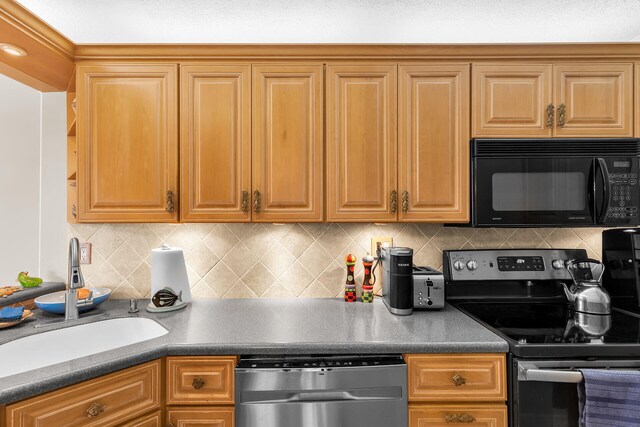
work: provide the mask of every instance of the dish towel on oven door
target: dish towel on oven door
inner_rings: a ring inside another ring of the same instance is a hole
[[[578,395],[581,427],[599,427],[610,426],[623,427],[640,426],[640,371],[624,371],[597,369],[581,369],[585,381],[578,385]]]

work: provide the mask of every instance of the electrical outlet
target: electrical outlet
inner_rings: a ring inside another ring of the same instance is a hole
[[[81,243],[80,246],[80,264],[91,264],[91,252],[92,244],[87,242],[85,243]]]
[[[383,246],[393,246],[393,238],[390,236],[378,236],[371,238],[371,254],[375,257],[379,257],[379,248]]]

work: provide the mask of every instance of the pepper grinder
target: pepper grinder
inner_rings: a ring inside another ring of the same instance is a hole
[[[356,261],[356,257],[352,254],[348,254],[345,258],[346,265],[347,269],[347,277],[345,287],[345,292],[344,297],[346,302],[355,302],[357,298],[356,293],[356,286],[354,274]]]
[[[364,278],[362,288],[362,296],[361,298],[363,303],[372,303],[374,299],[373,286],[371,283],[371,268],[375,258],[368,253],[363,258],[364,274]]]

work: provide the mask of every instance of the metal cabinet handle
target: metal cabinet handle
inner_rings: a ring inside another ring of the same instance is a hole
[[[463,413],[465,414],[446,414],[444,417],[445,422],[448,423],[472,423],[476,421],[475,417],[472,415],[468,413]]]
[[[402,194],[402,213],[405,214],[408,212],[409,206],[409,194],[407,190],[404,190]]]
[[[397,192],[396,190],[392,190],[391,192],[390,199],[391,203],[390,204],[391,213],[395,214],[397,211]]]
[[[457,374],[452,377],[452,380],[456,386],[466,385],[466,379],[462,376],[458,374]]]
[[[101,403],[97,402],[94,402],[86,411],[86,413],[88,418],[92,418],[97,416],[101,414],[105,409],[105,405]]]
[[[205,382],[203,378],[199,377],[195,377],[192,382],[192,384],[193,388],[198,390],[202,388],[205,384]]]
[[[249,209],[248,205],[249,203],[249,192],[245,190],[242,190],[241,201],[241,207],[242,213],[248,213]]]
[[[173,213],[175,209],[174,204],[174,193],[172,190],[168,190],[166,196],[167,201],[166,202],[166,211],[169,213]]]
[[[73,203],[71,209],[71,214],[73,217],[73,218],[77,219],[77,209],[75,203]]]
[[[253,201],[254,207],[254,211],[257,215],[261,212],[261,194],[259,190],[255,190],[253,194],[254,199]]]
[[[547,115],[546,120],[546,126],[550,128],[553,127],[554,119],[554,105],[550,103],[547,107],[546,111]]]
[[[561,128],[565,126],[566,105],[563,103],[559,105],[558,110],[558,124]]]

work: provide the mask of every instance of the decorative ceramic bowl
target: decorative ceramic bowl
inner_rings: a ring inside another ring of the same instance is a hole
[[[34,301],[37,307],[44,311],[57,314],[65,314],[65,295],[66,291],[61,291],[44,295],[37,298]],[[107,288],[93,288],[93,299],[91,303],[86,305],[79,305],[78,309],[80,313],[92,310],[108,299],[111,293],[111,289]]]

